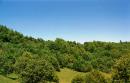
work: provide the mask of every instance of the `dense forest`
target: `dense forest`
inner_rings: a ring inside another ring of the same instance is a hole
[[[112,42],[104,42],[98,41],[88,42],[84,42],[83,44],[73,41],[65,41],[64,39],[58,38],[57,37],[55,41],[40,39],[42,38],[37,38],[37,39],[32,37],[26,36],[14,30],[7,28],[6,26],[0,25],[0,74],[3,75],[7,75],[11,73],[14,73],[18,75],[19,82],[24,83],[59,83],[59,78],[56,74],[55,72],[59,72],[63,68],[67,68],[71,69],[75,71],[86,73],[83,77],[82,75],[75,76],[71,82],[74,83],[130,83],[130,42],[126,41],[125,42],[121,41],[118,42],[120,43]],[[107,73],[111,74],[111,78],[107,79],[103,76],[103,73]]]

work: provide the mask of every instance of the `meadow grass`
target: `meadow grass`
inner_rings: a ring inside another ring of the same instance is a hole
[[[71,83],[72,79],[77,75],[86,75],[88,73],[78,72],[71,69],[65,68],[63,70],[62,68],[60,72],[56,72],[59,78],[59,83]],[[110,79],[111,78],[111,74],[109,73],[107,73],[101,72],[103,76],[107,79]]]
[[[59,82],[62,83],[71,83],[71,80],[77,75],[82,74],[80,75],[85,75],[85,73],[79,72],[66,68],[63,69],[62,68],[60,72],[56,72],[59,78]]]
[[[2,75],[0,75],[0,83],[20,83],[16,80],[13,80],[9,78]]]

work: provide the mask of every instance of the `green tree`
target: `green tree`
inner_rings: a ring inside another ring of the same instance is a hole
[[[122,58],[121,56],[119,60],[117,60],[113,68],[113,73],[114,71],[113,76],[113,82],[119,81],[118,82],[128,83],[129,80],[130,82],[130,54],[126,54],[122,56]]]
[[[53,66],[47,61],[44,59],[40,59],[34,58],[27,53],[27,54],[19,58],[15,65],[16,70],[17,74],[19,74],[20,77],[22,82],[25,83],[37,83],[45,81],[53,81],[58,82],[58,78],[55,73],[54,70]]]
[[[85,83],[107,83],[107,81],[104,77],[99,71],[94,70],[92,71],[87,74],[86,73],[85,79]]]
[[[84,76],[80,75],[76,75],[72,80],[71,83],[85,83],[85,79]]]

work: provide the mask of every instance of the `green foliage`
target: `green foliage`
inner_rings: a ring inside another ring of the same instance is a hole
[[[71,83],[85,83],[84,76],[80,75],[76,75],[78,76],[75,76]]]
[[[104,77],[99,71],[94,70],[88,73],[84,76],[80,75],[77,75],[72,81],[72,83],[108,83],[106,79]]]
[[[81,59],[82,60],[78,59],[73,65],[73,68],[78,71],[83,72],[88,72],[92,70],[92,67],[90,63],[87,63]]]
[[[45,59],[50,62],[56,71],[60,71],[60,66],[58,61],[57,58],[55,58],[53,54],[50,56],[46,56],[45,58],[45,56],[41,58]],[[53,55],[53,56],[52,57],[52,55]]]
[[[118,60],[117,60],[113,68],[114,73],[113,74],[113,82],[119,81],[118,82],[128,83],[129,80],[130,82],[130,54],[127,54],[123,56]]]
[[[108,42],[95,41],[91,42],[86,42],[83,44],[78,43],[74,41],[65,41],[64,39],[58,38],[54,41],[49,41],[51,40],[46,41],[40,38],[36,39],[32,37],[25,36],[22,34],[16,31],[9,29],[5,26],[0,25],[0,72],[7,74],[14,72],[16,72],[21,76],[22,80],[30,82],[33,82],[29,79],[33,79],[36,82],[45,81],[49,81],[58,80],[55,74],[51,74],[51,79],[46,76],[46,75],[50,75],[50,73],[54,73],[56,71],[60,71],[60,68],[66,67],[77,71],[84,72],[91,72],[93,69],[98,71],[105,72],[109,73],[114,72],[113,77],[113,79],[117,79],[126,80],[126,78],[122,77],[122,75],[128,77],[129,77],[128,73],[127,73],[129,70],[124,62],[126,62],[129,57],[124,59],[120,58],[122,57],[126,57],[125,54],[130,52],[130,42],[124,42],[120,41],[120,43]],[[44,75],[39,77],[38,71],[43,71],[41,75]],[[44,67],[46,66],[42,64],[47,64],[47,69]],[[31,77],[30,78],[29,73],[31,73]],[[49,73],[46,74],[45,71]],[[45,76],[45,79],[42,77]],[[122,64],[124,65],[126,66],[122,66]],[[32,78],[37,77],[34,79]],[[112,70],[113,67],[113,72]]]
[[[13,56],[0,55],[0,63],[1,67],[0,65],[0,71],[5,74],[7,74],[12,73],[14,68],[13,67],[14,58],[11,57]]]
[[[98,71],[94,70],[95,71],[92,71],[87,74],[86,74],[85,78],[85,82],[88,83],[107,83],[107,82],[103,75]]]
[[[43,59],[38,59],[38,60],[34,58],[31,58],[31,56],[27,54],[25,55],[24,55],[18,59],[18,60],[15,65],[16,71],[20,76],[22,80],[23,83],[38,83],[42,81],[42,82],[45,81],[53,81],[58,82],[58,79],[54,72],[54,69],[52,65],[47,61]]]
[[[18,58],[14,65],[16,73],[18,73],[18,74],[24,71],[22,70],[25,69],[28,63],[28,60],[29,62],[32,58],[32,56],[29,52],[25,52],[21,55],[23,56],[18,57]]]
[[[91,53],[95,51],[96,49],[96,48],[95,44],[87,42],[85,42],[84,45],[85,50],[91,52]]]

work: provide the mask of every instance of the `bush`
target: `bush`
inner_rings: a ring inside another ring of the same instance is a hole
[[[80,75],[75,76],[73,80],[72,79],[72,83],[109,83],[107,81],[102,74],[98,71],[92,70],[94,71],[92,71],[88,73],[84,76]]]
[[[75,76],[71,83],[85,83],[84,77],[82,75],[79,75]]]
[[[48,56],[48,61],[52,64],[56,71],[60,71],[60,66],[58,61],[55,57],[51,56],[49,58]]]
[[[75,71],[84,72],[88,72],[92,70],[92,65],[90,63],[86,63],[86,62],[82,60],[80,60],[76,61],[73,65],[73,69],[77,70]]]
[[[116,61],[114,67],[113,65],[113,70],[112,81],[115,83],[116,81],[120,82],[127,83],[130,81],[130,54],[125,54],[127,55],[122,55],[122,57],[121,57]]]
[[[21,79],[22,82],[25,83],[38,83],[42,81],[51,81],[58,82],[58,78],[55,73],[54,71],[55,71],[53,67],[49,62],[44,59],[39,59],[24,57],[20,57],[22,58],[18,60],[15,65],[16,71],[19,75]]]
[[[104,77],[99,71],[94,70],[90,72],[87,74],[86,73],[85,79],[85,83],[107,83],[106,79]]]
[[[12,73],[14,69],[13,66],[13,60],[15,59],[11,58],[13,59],[9,59],[7,55],[0,55],[0,72],[4,73],[2,74],[7,74]]]

